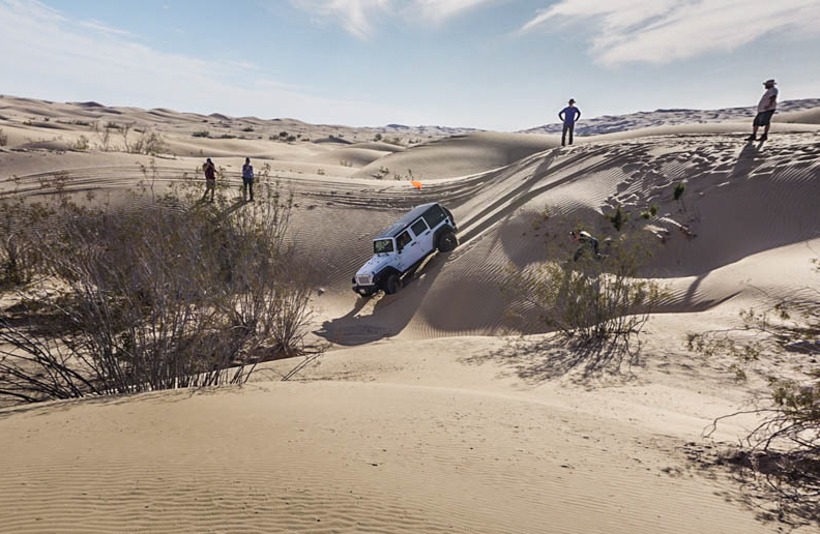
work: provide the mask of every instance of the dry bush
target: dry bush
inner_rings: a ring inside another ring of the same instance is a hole
[[[28,202],[19,197],[7,197],[0,200],[0,267],[0,288],[7,288],[29,283],[42,265],[42,254],[38,242],[37,235],[42,233],[47,220],[50,214],[50,208],[40,203]]]
[[[646,258],[645,248],[634,239],[624,237],[608,244],[605,253],[598,257],[593,254],[580,254],[577,261],[549,261],[526,270],[513,272],[509,285],[518,297],[535,309],[539,320],[579,347],[598,347],[629,352],[631,342],[637,340],[653,308],[660,300],[663,294],[661,286],[654,281],[638,278],[639,269]],[[572,250],[558,250],[553,253],[560,257],[573,258]]]
[[[813,514],[816,522],[820,523],[817,512],[820,508],[820,364],[820,291],[814,289],[801,299],[782,299],[765,313],[747,309],[741,313],[743,327],[688,335],[688,348],[704,356],[729,355],[737,362],[732,366],[736,378],[745,379],[747,365],[765,356],[787,358],[807,371],[803,377],[768,376],[770,388],[766,398],[757,398],[756,402],[761,408],[728,415],[715,420],[712,431],[721,420],[743,413],[760,415],[763,421],[745,437],[742,449],[736,456],[739,462],[765,481],[777,498],[781,513],[807,518]]]
[[[113,212],[83,208],[65,201],[50,222],[60,230],[43,237],[40,242],[50,275],[65,288],[61,297],[30,297],[25,308],[39,310],[39,316],[61,317],[62,327],[51,336],[44,336],[36,327],[37,316],[2,320],[0,338],[6,345],[0,352],[0,394],[29,402],[50,399],[245,382],[259,361],[305,352],[304,333],[310,316],[308,287],[286,238],[293,198],[283,195],[277,185],[260,184],[259,201],[246,210],[228,210],[223,197],[217,205],[190,204],[176,191],[143,209]]]
[[[149,129],[137,132],[137,138],[130,144],[126,145],[128,152],[138,154],[145,154],[154,156],[163,152],[166,148],[166,144],[162,135]]]

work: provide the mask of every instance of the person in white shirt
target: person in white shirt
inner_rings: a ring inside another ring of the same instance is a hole
[[[747,139],[754,142],[756,139],[758,128],[762,126],[764,129],[759,141],[765,141],[770,127],[771,118],[775,112],[777,103],[778,89],[775,87],[776,83],[774,79],[769,79],[762,84],[767,88],[758,105],[757,114],[753,122],[753,134]]]

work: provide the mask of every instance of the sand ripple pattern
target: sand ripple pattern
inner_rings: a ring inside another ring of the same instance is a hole
[[[185,392],[144,395],[130,398],[68,403],[0,413],[0,532],[151,532],[430,533],[443,532],[472,533],[572,532],[601,533],[707,532],[717,517],[728,532],[751,533],[762,531],[751,515],[705,490],[701,480],[664,474],[667,460],[651,441],[641,447],[641,460],[626,457],[617,443],[634,438],[618,425],[599,426],[594,420],[524,399],[452,389],[379,384],[327,383],[273,383],[195,393]]]

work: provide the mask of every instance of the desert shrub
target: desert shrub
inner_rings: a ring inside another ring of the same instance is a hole
[[[604,255],[597,257],[593,254],[580,254],[578,261],[547,261],[523,272],[515,270],[508,284],[522,300],[534,308],[540,321],[566,339],[588,347],[606,345],[628,349],[631,342],[637,339],[651,312],[663,296],[662,287],[655,282],[637,277],[639,269],[647,255],[646,248],[636,240],[624,238],[608,245]],[[571,251],[559,252],[563,257],[572,258]]]
[[[49,399],[245,382],[259,361],[305,352],[305,329],[309,316],[309,290],[304,273],[286,239],[293,198],[282,194],[278,185],[259,184],[260,202],[245,210],[230,211],[223,196],[217,205],[188,204],[178,190],[143,208],[118,211],[93,210],[68,203],[49,221],[60,228],[54,237],[41,242],[44,258],[56,286],[65,288],[60,297],[31,297],[24,308],[40,310],[40,315],[61,318],[62,327],[49,336],[35,328],[37,317],[27,317],[28,322],[5,317],[0,323],[0,395],[30,402]]]
[[[717,418],[714,429],[721,420],[743,413],[753,413],[761,416],[761,422],[746,436],[736,457],[775,494],[781,514],[795,514],[804,518],[814,514],[814,521],[820,521],[815,512],[820,508],[820,368],[817,364],[820,353],[820,291],[813,289],[807,298],[782,300],[764,312],[746,310],[741,313],[742,328],[718,330],[688,335],[688,349],[710,358],[719,355],[727,355],[736,361],[730,368],[738,379],[745,379],[748,366],[762,357],[779,355],[809,367],[801,376],[786,377],[774,375],[768,376],[769,389],[763,398],[759,392],[756,404],[762,407]]]
[[[615,229],[620,232],[628,218],[628,214],[622,211],[621,206],[618,206],[613,214],[606,215],[607,220],[609,220],[612,224]]]
[[[657,205],[653,204],[648,209],[641,212],[640,216],[645,219],[649,219],[657,215],[659,209]]]
[[[192,137],[199,138],[209,138],[211,133],[207,130],[198,130],[200,131],[195,131],[192,133]]]
[[[0,232],[3,236],[0,240],[0,287],[11,287],[29,283],[42,267],[42,255],[38,242],[37,235],[43,233],[50,211],[44,204],[27,202],[21,197],[8,197],[0,200]]]
[[[139,133],[137,138],[129,147],[128,152],[139,154],[156,155],[161,153],[166,149],[165,141],[161,134],[150,130],[145,130]]]
[[[85,135],[81,135],[75,142],[72,146],[73,150],[84,151],[90,149],[89,139]]]
[[[93,128],[99,149],[103,151],[107,151],[111,150],[111,137],[113,132],[119,129],[117,124],[112,122],[102,125],[98,122],[95,122]]]
[[[677,201],[681,199],[683,194],[685,190],[685,183],[681,182],[677,183],[673,191],[673,198]]]
[[[7,135],[1,127],[0,130],[0,146],[6,146],[8,143],[8,137]]]

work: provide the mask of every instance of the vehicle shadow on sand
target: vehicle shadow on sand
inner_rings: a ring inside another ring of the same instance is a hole
[[[344,346],[357,346],[396,336],[404,330],[417,313],[448,259],[450,253],[435,254],[404,277],[403,286],[398,292],[392,295],[379,294],[371,298],[353,297],[355,301],[352,309],[344,316],[324,322],[321,328],[314,333],[332,343]],[[372,312],[368,314],[361,314],[372,305]]]

